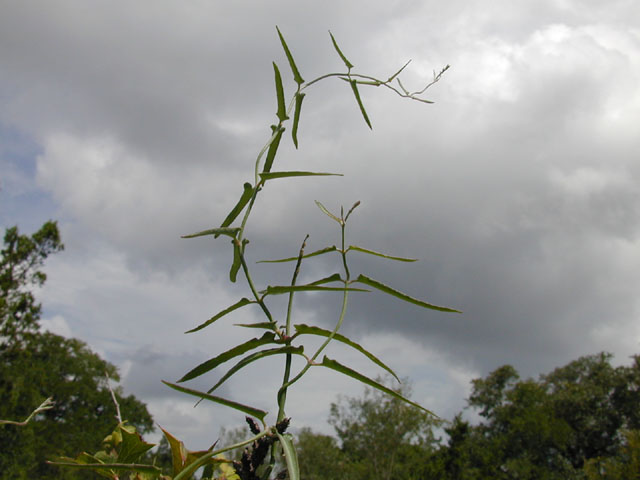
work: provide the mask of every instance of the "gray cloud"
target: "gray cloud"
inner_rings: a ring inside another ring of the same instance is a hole
[[[311,234],[309,250],[339,242],[339,229],[313,205],[316,198],[333,210],[363,201],[349,223],[349,243],[422,260],[418,264],[401,265],[353,254],[353,268],[430,302],[462,308],[463,316],[423,311],[383,295],[353,295],[344,331],[358,340],[397,333],[444,370],[441,377],[404,359],[399,366],[417,372],[419,386],[442,384],[442,391],[461,392],[459,381],[509,362],[530,376],[596,350],[611,350],[621,359],[637,350],[638,224],[639,78],[638,7],[624,2],[455,2],[444,5],[413,1],[309,5],[285,1],[267,4],[189,5],[99,2],[91,9],[76,1],[41,5],[37,12],[27,2],[6,5],[0,19],[0,129],[21,145],[0,148],[8,202],[54,200],[62,221],[68,250],[50,265],[52,273],[43,300],[51,315],[62,314],[73,332],[128,369],[124,387],[152,400],[160,415],[168,414],[170,396],[155,383],[155,371],[174,375],[249,334],[229,327],[234,322],[257,318],[258,312],[241,312],[200,336],[176,339],[184,331],[248,293],[241,285],[226,286],[231,250],[226,241],[180,240],[178,235],[217,225],[238,199],[243,182],[251,180],[255,156],[267,139],[275,108],[271,60],[278,60],[289,92],[294,88],[273,25],[281,26],[305,79],[342,67],[325,32],[330,28],[357,69],[384,77],[412,58],[403,78],[406,85],[418,88],[448,62],[454,66],[428,93],[435,105],[411,103],[379,89],[361,89],[375,132],[367,129],[348,87],[338,80],[313,87],[305,100],[297,152],[287,135],[280,148],[279,169],[341,172],[346,176],[318,180],[274,181],[266,186],[247,229],[250,261],[295,255],[305,234]],[[328,326],[338,317],[337,298],[314,295],[300,297],[295,309],[302,319]],[[257,284],[288,282],[292,266],[254,266]],[[340,262],[328,257],[305,262],[302,278],[310,280],[337,270]],[[229,393],[250,392],[265,376],[266,368],[248,372],[249,385],[230,384]],[[195,417],[186,409],[180,414],[194,423],[184,430],[195,436]],[[316,385],[301,386],[300,398],[309,399]],[[299,414],[321,407],[319,396]],[[373,345],[385,351],[394,347],[378,340]],[[284,308],[271,302],[280,319]]]

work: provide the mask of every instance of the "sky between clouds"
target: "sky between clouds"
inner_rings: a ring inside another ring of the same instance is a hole
[[[384,89],[361,89],[374,131],[368,130],[347,85],[335,79],[311,87],[304,102],[297,152],[286,132],[277,159],[277,170],[338,171],[346,176],[273,182],[264,190],[247,231],[250,261],[295,255],[305,234],[310,234],[309,250],[339,242],[339,231],[314,205],[316,198],[333,210],[361,201],[349,224],[348,243],[421,259],[417,264],[399,264],[354,255],[354,269],[425,300],[462,309],[463,316],[424,311],[383,295],[353,295],[343,331],[387,361],[400,375],[413,379],[414,398],[447,419],[463,408],[470,380],[509,362],[525,376],[543,373],[585,354],[610,350],[620,364],[639,351],[640,217],[640,4],[627,1],[409,1],[239,2],[2,1],[0,14],[0,223],[32,232],[48,218],[58,219],[67,249],[48,261],[49,282],[40,293],[49,329],[80,338],[121,369],[124,389],[147,402],[157,421],[196,448],[209,446],[221,425],[232,427],[242,418],[219,407],[199,406],[161,385],[160,379],[176,380],[190,368],[255,333],[231,325],[262,319],[248,306],[198,334],[183,333],[249,293],[244,284],[228,285],[230,248],[226,241],[205,239],[181,240],[179,235],[218,225],[240,196],[243,182],[252,180],[254,158],[267,139],[276,108],[271,61],[279,63],[289,97],[294,85],[274,25],[282,30],[305,80],[345,68],[330,44],[329,28],[358,72],[386,78],[412,58],[401,78],[409,89],[420,89],[447,63],[453,67],[426,95],[435,105],[407,101]],[[312,370],[293,392],[289,412],[295,423],[327,431],[328,404],[340,393],[357,394],[362,388],[330,372]],[[269,362],[224,386],[220,393],[271,410],[282,366]],[[296,304],[297,321],[330,328],[338,315],[339,297],[309,295]],[[310,281],[338,268],[334,258],[318,258],[303,267],[302,277]],[[329,353],[372,377],[380,373],[358,354],[337,348]],[[259,284],[288,282],[290,267],[255,267]],[[217,380],[213,375],[193,384],[206,389]]]

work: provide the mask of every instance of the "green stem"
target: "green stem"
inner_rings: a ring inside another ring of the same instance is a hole
[[[349,292],[350,291],[344,290],[341,312],[337,323],[333,330],[327,338],[317,350],[311,358],[307,360],[306,364],[298,374],[292,379],[283,383],[278,393],[278,397],[284,393],[286,396],[286,390],[303,376],[307,372],[309,368],[315,364],[315,361],[322,352],[333,339],[341,327],[345,317],[347,308]],[[346,223],[343,212],[341,218],[341,253],[343,261],[343,265],[345,270],[345,278],[343,281],[345,288],[347,288],[350,280],[350,275],[346,258],[345,239],[345,229]],[[299,263],[301,259],[299,256]]]
[[[287,393],[287,389],[285,386],[289,381],[291,372],[292,354],[286,354],[285,367],[282,384],[282,388],[278,392],[277,398],[279,410],[278,409],[277,423],[283,420],[285,416],[285,409]],[[292,329],[291,320],[294,292],[290,292],[288,303],[286,321],[286,340],[287,345],[291,344],[292,338]],[[307,240],[310,235],[306,235],[301,247],[291,283],[291,287],[295,285],[297,280]]]
[[[272,315],[266,305],[263,299],[259,294],[252,280],[246,261],[244,257],[244,253],[240,247],[240,255],[241,265],[249,286],[257,302],[258,303],[270,322],[275,323]],[[234,241],[239,242],[239,240],[237,239]],[[281,332],[277,332],[281,335]]]

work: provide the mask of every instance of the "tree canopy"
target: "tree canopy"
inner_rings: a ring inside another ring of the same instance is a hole
[[[56,222],[47,222],[32,236],[21,235],[16,226],[6,230],[0,261],[0,419],[24,419],[47,398],[53,396],[54,407],[41,413],[25,426],[11,425],[0,425],[0,470],[3,478],[24,479],[92,478],[74,471],[48,465],[46,461],[61,455],[75,454],[99,447],[104,437],[111,432],[117,423],[116,411],[106,375],[113,380],[120,380],[116,367],[92,352],[85,343],[77,339],[67,338],[40,330],[41,305],[36,301],[31,288],[45,283],[46,275],[41,269],[47,256],[63,249]],[[142,432],[153,431],[153,421],[144,404],[132,396],[125,396],[117,387],[114,392],[123,415]]]
[[[361,398],[349,398],[332,405],[329,423],[335,427],[336,437],[316,434],[307,429],[301,432],[298,439],[302,469],[307,469],[307,478],[316,480],[340,478],[449,479],[453,480],[482,479],[636,479],[640,474],[640,357],[633,357],[631,366],[611,366],[612,355],[605,353],[582,357],[535,379],[522,379],[512,366],[506,365],[498,368],[485,377],[473,380],[468,405],[480,415],[481,421],[475,424],[465,421],[461,412],[444,425],[445,441],[438,441],[433,432],[440,424],[429,418],[422,418],[407,405],[394,403],[392,399],[367,391]],[[342,475],[335,473],[338,466]]]

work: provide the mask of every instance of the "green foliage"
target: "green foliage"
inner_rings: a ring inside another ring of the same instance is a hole
[[[441,421],[419,408],[371,388],[367,388],[362,397],[346,397],[331,405],[329,422],[335,429],[337,438],[313,433],[308,429],[303,429],[298,436],[298,447],[302,477],[306,479],[398,479],[424,478],[434,470],[429,458],[436,452],[438,443],[433,429],[441,425]],[[410,389],[406,382],[394,390],[404,398],[410,398]],[[393,380],[389,377],[386,382],[377,378],[378,383],[388,383]]]
[[[18,347],[25,335],[37,332],[41,313],[41,305],[37,303],[30,289],[36,286],[40,286],[46,281],[46,274],[40,269],[48,255],[63,250],[64,246],[61,242],[56,222],[48,221],[32,236],[21,235],[17,227],[8,228],[4,235],[4,246],[0,253],[0,351],[10,348]]]
[[[404,67],[386,80],[352,72],[353,66],[346,58],[331,33],[331,42],[348,71],[325,74],[305,83],[281,30],[276,29],[296,87],[288,102],[286,88],[279,66],[273,61],[276,103],[276,123],[270,126],[270,137],[256,158],[251,181],[244,182],[240,197],[219,225],[182,237],[201,241],[226,237],[231,239],[232,248],[229,280],[234,283],[240,278],[245,279],[248,290],[247,295],[187,332],[196,332],[208,327],[223,317],[246,305],[257,304],[265,316],[264,321],[239,327],[263,330],[263,334],[244,341],[203,361],[184,375],[177,383],[185,382],[213,372],[231,360],[235,362],[207,392],[200,392],[174,383],[164,382],[168,386],[183,393],[224,405],[256,418],[262,423],[262,429],[250,422],[253,437],[233,445],[211,449],[192,458],[181,442],[164,432],[173,456],[172,480],[188,479],[198,468],[205,467],[205,477],[213,476],[213,461],[221,454],[231,449],[248,446],[240,461],[231,467],[223,463],[219,466],[223,476],[229,478],[236,476],[243,480],[268,479],[277,463],[286,463],[287,475],[293,480],[300,479],[300,469],[292,436],[285,432],[289,422],[286,416],[287,391],[313,367],[323,367],[348,376],[390,396],[389,401],[403,403],[419,412],[412,417],[424,423],[431,413],[406,397],[402,389],[387,386],[335,360],[324,357],[318,360],[329,343],[335,340],[347,345],[363,354],[376,366],[382,368],[398,379],[392,370],[360,345],[338,332],[346,316],[349,295],[353,293],[371,293],[355,284],[361,284],[423,308],[453,313],[457,310],[439,306],[414,298],[364,274],[352,277],[349,265],[350,252],[362,253],[383,259],[406,262],[415,261],[357,246],[347,246],[345,233],[348,219],[360,202],[356,202],[346,213],[333,214],[320,203],[316,202],[321,211],[337,222],[340,228],[340,247],[333,246],[305,255],[306,237],[296,256],[281,261],[295,261],[291,283],[286,285],[266,285],[260,288],[253,283],[252,268],[247,261],[249,240],[246,236],[247,226],[260,193],[272,180],[338,175],[333,173],[300,171],[272,171],[284,131],[293,111],[292,142],[297,149],[303,99],[309,88],[321,80],[335,78],[348,83],[367,126],[371,129],[371,122],[363,104],[359,86],[384,86],[402,97],[425,102],[419,95],[439,80],[446,67],[419,93],[407,93],[397,78]],[[284,374],[276,397],[277,415],[270,428],[266,422],[267,411],[240,402],[211,395],[221,384],[250,364],[275,355],[284,359]],[[341,311],[332,330],[293,323],[292,316],[294,297],[307,292],[340,292],[342,297]],[[342,271],[306,284],[296,284],[303,262],[325,253],[339,255],[343,267]],[[276,319],[271,313],[272,303],[284,298],[287,302],[285,319]],[[323,338],[321,345],[309,353],[301,342],[310,335]],[[103,474],[107,468],[119,470],[115,465],[122,460],[117,448],[108,459],[109,467],[95,467]],[[78,468],[88,468],[85,460],[99,458],[87,454],[74,460]],[[294,355],[303,358],[303,365],[294,372],[292,361]],[[131,469],[145,475],[159,475],[159,470],[145,470],[141,467]],[[406,431],[392,431],[392,435],[408,436]],[[399,89],[392,84],[395,79],[398,83]]]
[[[497,478],[554,479],[583,478],[587,474],[594,478],[611,478],[593,476],[600,471],[615,472],[633,465],[634,437],[624,433],[637,428],[639,418],[640,393],[638,389],[640,374],[640,364],[636,356],[632,366],[613,367],[610,363],[611,355],[603,353],[580,358],[537,379],[519,380],[516,370],[509,366],[500,367],[485,378],[475,380],[468,404],[478,410],[485,421],[474,427],[457,417],[448,429],[449,445],[440,452],[448,478]]]
[[[0,348],[0,419],[29,418],[28,422],[0,421],[0,468],[3,478],[90,478],[85,475],[79,477],[75,472],[62,470],[48,465],[46,461],[69,451],[79,451],[100,446],[100,438],[112,430],[117,412],[105,374],[118,381],[116,368],[89,350],[82,341],[39,331],[41,309],[30,288],[44,284],[46,276],[40,269],[48,255],[63,249],[56,223],[47,221],[40,230],[31,236],[21,235],[16,226],[6,230],[0,263],[0,324],[2,329]],[[114,394],[133,424],[145,433],[153,429],[152,420],[144,405],[132,396],[124,397],[118,388]],[[51,402],[42,403],[51,397]]]
[[[362,101],[359,86],[384,86],[404,97],[421,100],[417,94],[410,94],[396,88],[392,84],[404,67],[385,81],[352,72],[353,65],[346,58],[331,33],[331,41],[339,56],[347,68],[347,72],[328,73],[305,83],[295,61],[294,56],[281,31],[277,29],[278,36],[291,71],[296,87],[290,101],[286,102],[286,89],[279,66],[273,62],[276,97],[276,124],[272,125],[270,138],[255,161],[253,182],[244,182],[241,196],[219,227],[209,228],[182,238],[229,236],[232,240],[232,258],[229,276],[231,282],[236,282],[240,274],[245,278],[250,294],[187,332],[195,332],[208,327],[221,318],[247,305],[258,304],[265,316],[265,321],[239,327],[265,330],[263,335],[242,342],[202,362],[184,375],[178,383],[191,380],[214,371],[231,360],[237,361],[207,392],[199,392],[165,382],[172,388],[249,413],[263,422],[264,431],[269,430],[265,422],[266,413],[252,406],[210,395],[224,382],[248,365],[274,355],[281,355],[284,360],[284,373],[282,383],[277,395],[277,424],[285,420],[287,390],[308,372],[311,367],[325,367],[352,378],[389,395],[396,400],[423,410],[423,414],[429,414],[427,410],[403,396],[400,390],[388,387],[351,368],[325,356],[319,361],[320,356],[331,341],[337,340],[361,352],[375,364],[395,376],[394,372],[374,355],[338,332],[346,316],[349,294],[370,292],[353,284],[359,283],[420,307],[445,312],[457,312],[457,310],[439,306],[414,298],[364,274],[352,277],[349,267],[348,253],[357,252],[397,261],[409,262],[414,260],[381,253],[364,247],[346,245],[345,234],[348,219],[359,203],[355,203],[345,215],[343,208],[338,216],[316,201],[321,211],[337,222],[340,228],[341,247],[331,246],[305,255],[306,237],[297,255],[277,262],[296,261],[291,282],[287,285],[269,285],[259,288],[255,285],[247,257],[248,240],[245,235],[248,223],[260,193],[270,180],[300,177],[336,175],[332,173],[297,171],[272,171],[287,121],[293,116],[292,138],[294,145],[298,149],[298,130],[301,117],[302,101],[308,88],[323,79],[337,78],[348,82],[366,124],[371,128],[371,123]],[[333,329],[327,330],[315,326],[295,325],[292,318],[292,307],[295,295],[307,292],[342,292],[342,309]],[[338,254],[342,261],[343,271],[302,285],[297,284],[297,278],[304,261],[325,253]],[[272,467],[278,459],[276,452],[283,451],[290,478],[298,478],[298,464],[290,437],[278,432],[279,448],[273,449],[270,461]],[[287,298],[287,313],[284,321],[279,321],[272,316],[270,303],[283,295]],[[307,335],[324,337],[323,343],[311,352],[306,352],[304,344],[297,343]],[[292,361],[293,354],[305,359],[304,365],[293,373]],[[438,81],[445,68],[430,85]],[[269,470],[261,478],[268,478]]]

